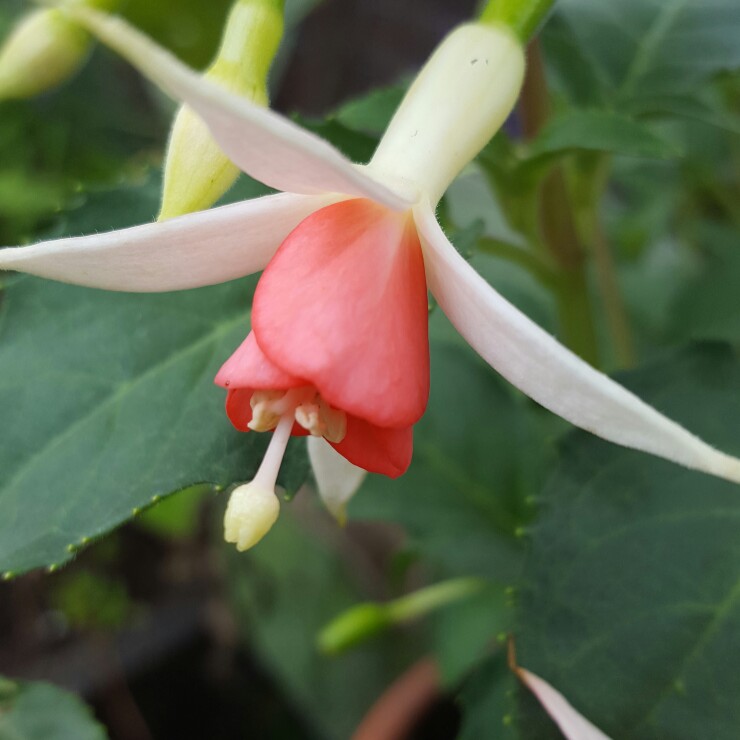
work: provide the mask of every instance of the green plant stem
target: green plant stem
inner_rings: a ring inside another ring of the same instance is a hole
[[[336,655],[368,640],[394,625],[422,617],[441,608],[473,596],[485,587],[485,582],[479,578],[470,577],[445,581],[425,588],[387,603],[368,602],[359,604],[343,612],[333,619],[322,629],[317,637],[317,648],[326,655]]]
[[[547,252],[555,270],[555,295],[558,307],[558,315],[563,341],[575,352],[592,365],[599,366],[599,352],[587,277],[585,254],[575,220],[574,210],[563,169],[557,165],[544,179],[539,188],[537,214],[541,239],[537,240]],[[539,44],[530,44],[527,74],[522,95],[521,111],[526,138],[534,138],[545,124],[549,116],[549,98]]]
[[[607,186],[611,160],[609,156],[601,155],[593,159],[582,174],[582,189],[584,202],[580,212],[580,227],[582,241],[587,244],[594,262],[600,296],[604,309],[608,330],[618,365],[622,368],[633,367],[637,361],[633,336],[625,303],[618,281],[616,267],[610,245],[601,221],[599,207]]]
[[[477,578],[460,578],[436,584],[419,590],[413,593],[390,602],[386,606],[387,614],[393,623],[409,621],[426,615],[440,608],[467,598],[479,592],[484,587],[484,582]]]
[[[478,247],[482,252],[495,257],[500,257],[523,267],[543,285],[549,288],[553,288],[558,280],[551,266],[538,254],[532,250],[514,245],[492,237],[483,236],[478,241]]]
[[[524,44],[529,40],[552,7],[555,0],[488,0],[480,16],[480,22],[506,26],[512,30]]]

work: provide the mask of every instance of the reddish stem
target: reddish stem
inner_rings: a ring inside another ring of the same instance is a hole
[[[385,691],[368,712],[353,735],[351,740],[405,740],[428,708],[441,696],[439,673],[435,662],[429,657],[414,664]]]

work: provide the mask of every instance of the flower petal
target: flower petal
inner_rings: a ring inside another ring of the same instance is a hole
[[[347,460],[332,447],[325,439],[316,437],[309,437],[307,441],[309,457],[320,496],[329,511],[342,526],[346,522],[346,511],[347,505],[359,488],[367,475],[365,470],[354,465]]]
[[[196,73],[120,18],[112,17],[79,5],[63,8],[73,18],[126,59],[170,95],[191,107],[206,123],[218,144],[232,161],[251,176],[276,189],[297,193],[311,194],[332,192],[371,198],[396,210],[404,210],[410,206],[409,194],[401,195],[354,165],[326,141],[308,132],[284,117],[229,91]]]
[[[457,252],[444,235],[429,205],[414,210],[422,241],[429,288],[454,326],[479,354],[509,381],[536,401],[572,423],[607,440],[656,455],[686,466],[740,483],[740,461],[713,448],[577,357],[498,294]]]
[[[413,451],[413,427],[395,429],[378,427],[354,416],[347,415],[347,433],[342,442],[336,444],[332,443],[332,447],[352,464],[365,470],[395,478],[405,473],[410,464]]]
[[[269,360],[260,349],[253,332],[250,332],[247,337],[223,365],[217,374],[214,382],[218,385],[233,390],[237,389],[266,390],[286,390],[308,384],[306,381],[288,374]]]
[[[515,671],[524,684],[532,691],[563,733],[567,740],[610,740],[610,738],[602,732],[573,708],[565,698],[547,682],[523,668],[516,667]]]
[[[308,215],[337,197],[278,194],[197,213],[170,220],[101,234],[43,242],[31,246],[0,249],[0,270],[16,270],[64,282],[110,290],[144,292],[159,292],[185,289],[228,281],[263,269],[287,234]]]
[[[290,374],[309,380],[332,406],[382,427],[410,427],[424,413],[429,393],[428,306],[422,254],[412,220],[404,214],[395,213],[371,201],[356,199],[330,205],[304,220],[283,243],[260,280],[253,300],[252,326],[260,347],[271,361]]]

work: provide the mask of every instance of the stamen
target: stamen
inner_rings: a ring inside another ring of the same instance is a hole
[[[313,436],[319,437],[323,436],[327,426],[321,417],[318,403],[304,403],[297,407],[295,413],[295,421]]]
[[[326,431],[322,434],[329,442],[338,443],[342,441],[346,435],[347,425],[347,420],[346,413],[338,409],[331,408],[322,398],[320,401],[320,412],[325,422]]]
[[[252,419],[248,425],[250,429],[260,432],[273,430],[276,427],[281,417],[286,410],[284,401],[287,393],[283,391],[257,391],[252,394],[250,401],[252,409]]]
[[[338,443],[342,441],[346,434],[346,415],[343,411],[333,408],[316,393],[312,401],[303,403],[297,406],[295,413],[295,421],[309,432],[314,437],[323,437],[331,442]]]

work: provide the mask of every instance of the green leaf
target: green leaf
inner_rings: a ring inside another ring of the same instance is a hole
[[[107,293],[21,277],[6,287],[0,309],[0,404],[4,420],[0,450],[0,572],[15,573],[42,566],[56,566],[68,560],[89,538],[98,537],[165,495],[198,483],[226,485],[251,478],[268,442],[264,435],[237,433],[223,412],[224,391],[212,385],[218,368],[241,342],[249,329],[249,305],[254,279],[196,290],[157,295]],[[304,481],[308,468],[303,444],[293,441],[284,468],[282,482],[293,491]],[[127,199],[122,191],[96,197],[98,212],[107,214],[111,203],[118,203],[124,213]],[[96,210],[90,202],[83,212],[90,232]]]
[[[579,431],[568,438],[562,461],[544,492],[541,516],[532,533],[531,553],[520,599],[517,639],[518,663],[546,679],[589,719],[613,738],[734,739],[740,735],[738,652],[740,648],[740,499],[738,486],[639,453],[610,445]],[[697,345],[625,376],[621,379],[640,396],[715,445],[737,454],[740,404],[740,361],[725,345]],[[534,738],[551,736],[534,730],[526,716],[524,726]]]
[[[44,683],[19,683],[0,677],[0,740],[104,740],[107,736],[103,728],[94,718],[89,708],[76,697],[52,685]]]
[[[416,428],[414,457],[410,470],[396,482],[376,475],[370,478],[350,504],[350,519],[364,518],[398,522],[405,527],[413,545],[445,576],[477,574],[506,584],[518,575],[523,553],[522,542],[517,535],[532,513],[526,498],[537,490],[548,455],[546,440],[548,431],[502,380],[467,349],[435,341],[432,347],[432,383],[429,407]]]
[[[315,134],[328,141],[341,151],[344,155],[354,161],[361,162],[366,162],[370,160],[377,145],[377,139],[362,132],[349,128],[337,120],[332,119],[322,120],[309,119],[295,114],[292,118],[300,125]]]
[[[351,100],[345,103],[334,113],[333,118],[347,128],[377,137],[385,131],[393,115],[400,104],[406,91],[407,85],[400,84],[374,90],[363,96]]]
[[[517,719],[515,696],[517,681],[509,669],[504,651],[500,651],[497,655],[486,660],[464,684],[458,696],[458,700],[463,711],[463,718],[458,740],[479,740],[483,738],[496,738],[500,740],[519,740],[521,736]]]
[[[738,299],[738,286],[740,282],[740,254],[738,250],[738,235],[735,229],[715,224],[700,224],[698,230],[705,248],[699,256],[700,262],[695,278],[687,283],[675,297],[670,311],[673,336],[681,340],[690,339],[703,339],[722,340],[735,342],[740,341],[740,303]]]
[[[533,156],[580,150],[596,151],[640,157],[664,159],[677,156],[680,152],[672,143],[653,132],[650,127],[627,116],[608,111],[572,109],[552,119],[533,142],[529,154]]]
[[[598,2],[591,0],[560,0],[557,5],[559,16],[570,28],[579,45],[581,53],[605,88],[606,96],[614,103],[636,109],[653,106],[655,97],[697,91],[705,79],[721,71],[740,68],[740,46],[736,43],[740,32],[740,7],[735,0],[714,0],[708,3],[703,0],[624,0],[620,3]]]
[[[449,687],[455,687],[474,666],[484,661],[494,648],[501,648],[501,640],[513,626],[513,612],[504,588],[500,586],[489,586],[480,593],[453,605],[448,606],[433,617],[433,644],[443,684]]]
[[[239,555],[231,547],[226,551],[230,589],[245,637],[264,665],[271,672],[320,738],[340,740],[350,737],[364,715],[385,689],[418,655],[418,644],[411,633],[391,631],[363,645],[335,657],[328,657],[318,650],[316,639],[322,628],[338,614],[368,598],[358,584],[358,569],[366,578],[377,579],[379,574],[373,570],[362,547],[336,525],[314,499],[314,509],[301,494],[291,510],[283,512],[275,527],[258,547],[246,554]]]

